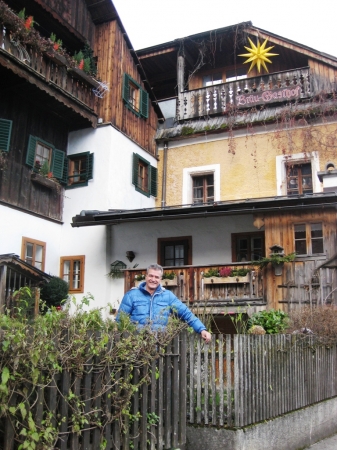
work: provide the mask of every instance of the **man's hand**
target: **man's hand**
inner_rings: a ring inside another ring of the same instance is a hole
[[[206,330],[202,330],[200,334],[201,336],[205,341],[207,343],[211,342],[211,334]]]

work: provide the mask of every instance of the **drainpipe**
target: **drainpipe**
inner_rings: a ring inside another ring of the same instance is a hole
[[[167,163],[167,156],[168,146],[168,142],[164,142],[164,151],[163,164],[162,183],[162,195],[161,206],[162,208],[166,206],[166,183]]]

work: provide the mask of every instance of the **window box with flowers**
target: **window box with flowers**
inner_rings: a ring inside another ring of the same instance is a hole
[[[219,269],[214,269],[212,268],[203,274],[203,278],[204,284],[220,284],[241,283],[250,283],[250,269],[246,268],[240,268],[236,269],[231,267],[224,267]]]
[[[134,281],[134,286],[137,287],[143,282],[145,281],[145,275],[143,274],[139,274],[135,276]]]
[[[61,186],[57,179],[53,175],[53,173],[49,170],[49,166],[46,162],[41,165],[37,159],[33,168],[33,172],[31,174],[31,179],[33,183],[39,184],[49,189],[55,189],[59,194]]]
[[[171,272],[164,272],[162,277],[162,281],[161,282],[162,286],[178,286],[178,284],[177,275],[173,271]]]

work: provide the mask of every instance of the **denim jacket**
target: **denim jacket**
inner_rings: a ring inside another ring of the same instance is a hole
[[[145,288],[146,283],[142,282],[138,288],[133,288],[124,295],[118,312],[116,320],[119,321],[121,312],[128,314],[132,322],[136,323],[140,326],[144,326],[150,324],[152,329],[157,330],[164,329],[168,322],[169,315],[175,313],[180,319],[184,321],[198,333],[206,329],[202,322],[191,312],[187,306],[183,303],[170,291],[159,285],[152,296]]]

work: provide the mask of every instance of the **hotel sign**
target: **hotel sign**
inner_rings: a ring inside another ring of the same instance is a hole
[[[263,104],[274,103],[280,101],[292,100],[300,98],[301,93],[301,89],[300,85],[295,87],[289,87],[276,89],[257,92],[253,94],[240,94],[236,96],[236,103],[237,107],[246,107],[258,105]]]

